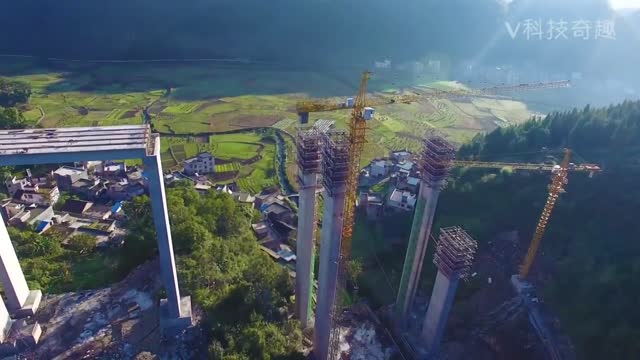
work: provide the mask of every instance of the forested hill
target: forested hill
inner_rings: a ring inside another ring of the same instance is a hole
[[[619,105],[598,109],[586,109],[554,114],[516,126],[497,130],[485,136],[479,136],[459,150],[459,158],[513,161],[560,161],[561,149],[568,146],[575,151],[575,162],[594,162],[603,165],[603,172],[590,179],[586,174],[570,173],[566,192],[559,198],[531,276],[541,289],[545,301],[559,317],[574,342],[580,359],[634,359],[640,354],[639,336],[640,270],[640,223],[637,219],[640,205],[640,102],[625,102]],[[498,174],[480,170],[460,170],[443,194],[436,226],[463,224],[484,244],[498,233],[507,230],[519,230],[522,253],[526,249],[546,199],[549,175],[504,170]],[[519,262],[525,254],[521,253],[514,257],[514,263]]]
[[[626,168],[640,166],[640,101],[627,101],[621,104],[604,108],[593,109],[588,106],[581,110],[575,109],[571,111],[552,113],[542,119],[527,122],[523,124],[499,129],[485,136],[479,135],[469,144],[462,147],[459,152],[459,157],[493,160],[515,157],[533,160],[541,156],[543,148],[554,149],[571,148],[582,162],[598,162],[606,168],[622,166]]]

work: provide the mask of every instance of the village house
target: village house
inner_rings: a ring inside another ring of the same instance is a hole
[[[233,198],[240,203],[249,204],[253,209],[256,198],[247,193],[237,192],[232,194]]]
[[[213,173],[215,170],[215,160],[213,155],[209,152],[199,153],[196,157],[184,160],[184,171],[187,175],[204,174]]]
[[[386,160],[378,160],[371,163],[369,175],[372,177],[383,177],[388,175],[390,169]]]
[[[80,200],[70,199],[65,202],[60,210],[69,214],[77,217],[81,217],[93,204],[92,202]]]
[[[417,193],[419,189],[420,179],[416,177],[412,177],[410,176],[408,177],[399,179],[397,186],[397,189],[401,190],[405,190],[409,191],[413,193]]]
[[[29,184],[23,187],[23,189],[16,192],[14,198],[28,204],[34,204],[44,206],[50,206],[54,204],[58,201],[60,195],[58,187],[56,185],[48,184],[36,184]]]
[[[104,161],[99,164],[96,168],[96,172],[102,175],[107,176],[112,176],[121,175],[127,172],[127,167],[125,161]]]
[[[268,236],[269,232],[269,228],[266,222],[262,221],[261,222],[254,224],[251,225],[252,229],[256,236],[259,240],[263,239]]]
[[[81,217],[98,220],[106,220],[111,216],[112,212],[112,207],[106,205],[96,204],[92,202],[80,200],[70,199],[62,206],[61,211],[66,212],[72,215],[77,217]]]
[[[194,189],[199,193],[203,195],[204,194],[205,194],[212,189],[212,186],[207,183],[200,182],[196,182],[194,185]]]
[[[0,212],[4,221],[8,224],[19,227],[24,227],[30,225],[37,225],[39,222],[51,220],[54,215],[53,207],[49,206],[39,206],[35,204],[25,204],[13,201],[12,199],[5,199],[0,204]]]
[[[52,205],[57,202],[60,194],[57,186],[45,177],[41,178],[32,177],[30,171],[27,169],[28,177],[19,179],[14,176],[6,180],[5,183],[10,196],[15,199],[28,204],[45,205]]]
[[[405,178],[410,176],[414,174],[415,167],[415,163],[412,161],[404,161],[397,163],[395,166],[395,171],[399,174],[398,178]]]
[[[143,185],[139,183],[134,184],[130,184],[127,179],[122,179],[118,183],[110,182],[106,184],[107,189],[106,194],[109,199],[113,201],[121,201],[130,200],[137,196],[141,196],[145,193],[145,189]]]
[[[410,160],[412,155],[410,152],[406,151],[396,151],[391,153],[391,157],[394,161],[399,162],[403,162],[408,161]]]
[[[24,178],[19,179],[14,176],[5,181],[5,185],[7,189],[10,196],[13,198],[18,191],[23,191],[24,187],[28,185],[28,179]]]
[[[272,221],[291,222],[293,219],[293,211],[280,200],[269,203],[263,212],[268,219]]]
[[[416,200],[416,195],[408,191],[394,189],[389,198],[387,202],[387,207],[393,210],[407,211],[411,211],[415,208]]]
[[[70,190],[72,194],[74,194],[91,201],[95,200],[101,197],[106,191],[105,183],[97,178],[86,178],[88,179],[81,178],[73,183]]]
[[[65,166],[62,166],[53,172],[53,176],[56,183],[60,191],[71,191],[72,185],[76,182],[81,179],[89,179],[88,175],[87,170]]]

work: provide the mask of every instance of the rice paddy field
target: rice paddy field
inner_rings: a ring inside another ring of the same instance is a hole
[[[0,58],[0,75],[30,83],[33,91],[30,103],[21,109],[31,126],[56,127],[138,124],[143,122],[145,110],[155,131],[162,133],[162,156],[164,169],[177,169],[183,160],[203,151],[212,151],[217,158],[227,161],[216,168],[222,172],[238,172],[237,182],[245,189],[257,190],[275,183],[275,146],[261,138],[254,130],[268,126],[294,135],[297,124],[296,102],[304,98],[332,97],[336,102],[354,94],[359,80],[358,73],[329,73],[285,70],[248,65],[154,64],[107,64],[55,63],[45,68],[29,59],[14,59]],[[421,135],[429,129],[439,129],[455,143],[462,143],[477,133],[528,119],[531,113],[524,104],[516,101],[495,98],[472,98],[468,99],[425,99],[419,103],[386,105],[376,108],[376,116],[369,124],[369,135],[362,159],[363,166],[374,158],[387,155],[390,150],[418,150]],[[389,92],[408,90],[427,92],[431,89],[458,89],[464,86],[453,82],[427,80],[401,83],[397,79],[376,74],[369,87],[372,92]],[[337,128],[345,128],[350,116],[349,109],[310,115],[312,121],[319,118],[336,120]],[[292,141],[286,136],[287,154],[287,176],[295,184],[295,154]],[[241,163],[256,157],[261,159],[250,164]],[[244,130],[245,133],[223,134]]]

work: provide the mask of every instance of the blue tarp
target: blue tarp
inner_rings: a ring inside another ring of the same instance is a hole
[[[112,206],[111,211],[111,212],[115,214],[116,213],[120,211],[122,207],[122,203],[118,201]]]
[[[50,222],[48,221],[43,221],[45,220],[41,221],[40,221],[36,227],[36,233],[39,233],[43,231]]]

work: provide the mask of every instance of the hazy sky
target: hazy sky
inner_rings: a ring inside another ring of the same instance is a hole
[[[617,9],[639,8],[640,8],[640,0],[609,0],[610,3],[612,8]]]

